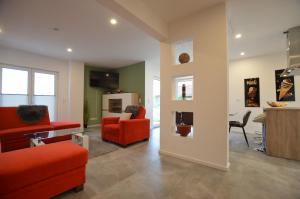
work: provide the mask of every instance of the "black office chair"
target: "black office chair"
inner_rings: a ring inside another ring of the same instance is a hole
[[[249,145],[246,133],[244,129],[244,128],[246,125],[248,121],[249,117],[251,113],[251,111],[247,111],[245,115],[243,117],[243,121],[242,123],[238,121],[229,121],[229,132],[230,134],[231,127],[237,127],[242,128],[245,139],[248,146],[249,148]]]

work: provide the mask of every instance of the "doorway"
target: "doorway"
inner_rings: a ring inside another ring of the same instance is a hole
[[[154,80],[153,78],[153,108],[152,112],[153,124],[153,128],[156,128],[160,126],[160,82],[159,78],[155,78]]]

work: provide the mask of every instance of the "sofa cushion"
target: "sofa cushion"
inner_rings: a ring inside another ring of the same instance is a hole
[[[17,114],[21,119],[22,121],[28,124],[35,124],[41,121],[45,115],[48,111],[48,107],[44,105],[21,105],[17,107],[16,112],[17,110]]]
[[[120,125],[118,124],[108,124],[106,125],[102,128],[106,128],[104,130],[109,133],[118,134],[119,134]]]
[[[127,106],[124,112],[127,113],[132,113],[131,119],[134,119],[138,114],[139,110],[139,106],[135,105],[130,105],[128,106]]]
[[[37,123],[33,124],[27,124],[24,122],[22,120],[18,114],[17,113],[17,107],[0,107],[0,118],[6,118],[0,120],[0,130],[14,128],[31,126],[38,125],[49,125],[50,123],[48,111],[46,113],[42,119]]]
[[[0,154],[0,194],[6,194],[24,187],[47,179],[64,173],[84,166],[87,162],[88,156],[87,150],[80,146],[69,141],[63,141],[65,142],[60,142],[27,149],[18,150]]]
[[[54,130],[66,129],[71,128],[76,128],[80,127],[80,123],[76,122],[66,121],[54,121],[49,124],[53,127]]]
[[[132,114],[133,113],[121,113],[119,118],[119,122],[125,120],[129,120],[131,118]]]
[[[14,137],[18,137],[27,133],[38,132],[53,130],[53,127],[50,125],[30,125],[32,126],[27,126],[16,128],[12,128],[8,129],[0,130],[0,135],[1,139],[5,136],[9,136],[10,138]]]

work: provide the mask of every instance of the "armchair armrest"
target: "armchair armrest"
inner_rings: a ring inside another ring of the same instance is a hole
[[[127,143],[131,140],[137,139],[135,140],[149,139],[150,135],[150,120],[148,119],[131,119],[133,120],[128,120],[120,121],[120,139],[121,139],[123,143]]]
[[[102,118],[102,126],[106,125],[107,124],[117,124],[119,121],[119,117],[104,117],[106,118]]]
[[[148,119],[131,119],[129,120],[124,120],[120,121],[120,126],[127,128],[132,126],[136,127],[138,127],[134,125],[142,125],[147,127],[149,123],[149,130],[150,128],[150,120]]]

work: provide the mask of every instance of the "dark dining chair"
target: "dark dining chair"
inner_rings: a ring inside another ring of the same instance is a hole
[[[177,125],[183,122],[185,124],[189,125],[193,125],[193,112],[176,112],[176,125]]]
[[[251,113],[251,111],[247,111],[243,117],[243,121],[242,123],[238,121],[229,121],[229,132],[230,134],[231,127],[235,127],[242,128],[245,139],[248,146],[249,148],[249,145],[246,133],[244,128],[246,125],[249,119],[249,117]]]

